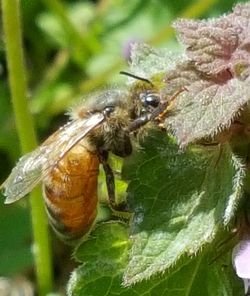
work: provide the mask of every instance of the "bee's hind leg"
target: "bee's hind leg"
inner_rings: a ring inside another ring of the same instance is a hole
[[[99,152],[99,157],[101,164],[102,162],[103,168],[105,173],[107,190],[109,199],[109,203],[111,207],[114,211],[124,212],[128,212],[127,204],[128,203],[124,202],[118,204],[116,201],[115,192],[115,181],[114,174],[112,169],[108,163],[108,152],[106,151],[103,151]]]

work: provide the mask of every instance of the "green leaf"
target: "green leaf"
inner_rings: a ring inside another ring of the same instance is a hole
[[[150,135],[142,146],[141,151],[135,154],[125,169],[125,174],[131,181],[128,188],[128,199],[131,208],[134,213],[134,217],[131,225],[133,246],[130,252],[130,260],[123,279],[126,286],[149,278],[153,275],[164,272],[178,262],[183,255],[194,256],[204,245],[213,241],[217,233],[223,226],[228,224],[233,215],[238,202],[242,194],[242,185],[245,174],[244,168],[239,159],[234,156],[229,145],[208,147],[202,146],[191,147],[184,152],[163,133],[158,132]]]
[[[98,255],[100,260],[112,261],[114,258],[119,257],[128,249],[128,229],[124,224],[120,223],[108,222],[110,223],[104,223],[98,227],[93,234],[89,237],[87,241],[80,245],[75,251],[74,256],[78,261],[83,262],[93,262],[93,258],[94,258]],[[120,258],[121,262],[116,262],[117,265],[122,264],[126,257],[124,259]],[[93,245],[95,246],[93,250]]]
[[[146,282],[145,280],[130,287],[124,287],[122,284],[122,275],[128,261],[129,241],[128,229],[121,223],[114,222],[102,224],[94,231],[90,240],[83,242],[76,251],[75,256],[78,260],[86,262],[72,273],[68,286],[68,295],[81,296],[86,296],[90,295],[101,296],[106,295],[113,296],[117,295],[128,296],[136,296],[140,295],[151,296],[196,296],[200,295],[202,286],[202,295],[207,296],[224,296],[243,295],[243,286],[235,286],[236,281],[232,271],[232,266],[227,264],[231,261],[229,254],[211,264],[211,259],[214,255],[214,251],[210,252],[204,252],[195,258],[186,260],[184,264],[179,264],[169,273],[159,276],[155,276]]]
[[[243,295],[243,285],[235,287],[237,282],[232,272],[232,266],[227,264],[231,261],[228,255],[212,264],[211,263],[211,253],[214,251],[206,253],[200,254],[196,258],[191,260],[188,264],[184,265],[180,269],[176,268],[167,279],[165,283],[165,292],[161,295],[174,296],[200,296],[198,295],[207,296],[224,296]]]
[[[127,227],[120,223],[115,223],[111,222],[109,223],[105,223],[98,227],[92,234],[89,240],[80,245],[76,251],[74,256],[79,261],[84,261],[84,264],[78,268],[72,273],[68,286],[68,295],[96,295],[94,296],[103,295],[116,295],[114,294],[108,294],[112,286],[112,290],[121,289],[121,284],[122,274],[128,258],[128,249],[130,244],[128,240],[128,231]]]

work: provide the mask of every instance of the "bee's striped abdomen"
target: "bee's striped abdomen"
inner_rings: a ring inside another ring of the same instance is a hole
[[[80,144],[78,144],[69,151],[63,158],[53,169],[44,183],[44,196],[46,207],[50,222],[56,233],[66,242],[72,242],[80,238],[89,231],[95,219],[97,212],[97,203],[98,199],[97,194],[97,187],[99,168],[99,160],[97,154],[88,151],[85,147]]]

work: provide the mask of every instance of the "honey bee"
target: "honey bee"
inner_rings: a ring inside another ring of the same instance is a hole
[[[122,210],[124,205],[116,204],[115,197],[114,176],[111,168],[108,163],[109,152],[121,157],[129,156],[132,152],[131,135],[150,121],[156,121],[162,113],[166,112],[168,103],[162,100],[159,92],[151,81],[122,71],[123,74],[131,76],[139,81],[129,91],[116,89],[107,90],[92,95],[86,100],[70,109],[70,120],[46,140],[35,150],[21,157],[9,176],[2,185],[6,198],[5,203],[10,204],[20,199],[30,192],[39,182],[43,182],[43,195],[50,224],[58,236],[64,241],[70,243],[76,241],[89,231],[95,220],[97,213],[97,184],[100,164],[102,164],[105,172],[109,201],[112,208]]]

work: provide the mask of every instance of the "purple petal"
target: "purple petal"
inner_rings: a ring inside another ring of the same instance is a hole
[[[250,240],[242,240],[234,247],[232,255],[232,259],[234,267],[235,267],[236,273],[238,276],[239,277],[246,280],[247,278],[250,282]],[[250,284],[248,283],[247,283],[248,285]]]
[[[128,40],[126,40],[126,41],[123,45],[122,50],[122,54],[125,59],[130,62],[131,62],[131,52],[133,48],[134,44],[142,43],[140,42],[142,41],[137,38],[132,38]]]

